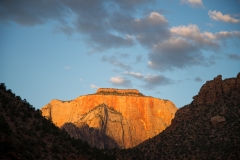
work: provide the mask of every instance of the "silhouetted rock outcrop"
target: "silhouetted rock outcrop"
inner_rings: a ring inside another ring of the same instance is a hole
[[[202,86],[198,94],[192,98],[194,99],[193,104],[213,104],[218,101],[218,99],[222,97],[222,95],[229,95],[237,93],[240,89],[240,74],[238,74],[236,78],[230,78],[223,80],[221,75],[220,75],[213,79],[215,80],[208,81]]]
[[[86,142],[72,138],[65,132],[61,130],[57,127],[50,121],[43,117],[40,110],[35,110],[25,99],[23,100],[18,96],[17,96],[10,90],[6,90],[5,84],[1,83],[0,86],[0,160],[15,160],[26,159],[30,160],[35,159],[53,159],[51,160],[68,159],[70,160],[75,159],[83,160],[92,159],[115,159],[114,156],[110,157],[104,154],[99,150],[95,148],[91,148]]]
[[[224,160],[229,159],[240,159],[240,111],[240,72],[236,78],[231,78],[222,80],[221,76],[218,76],[211,81],[207,81],[200,90],[198,95],[194,97],[194,99],[192,103],[181,108],[177,111],[171,125],[158,135],[146,141],[131,149],[121,151],[113,150],[108,151],[108,154],[117,155],[119,159],[162,159],[166,160],[171,159],[219,159]]]

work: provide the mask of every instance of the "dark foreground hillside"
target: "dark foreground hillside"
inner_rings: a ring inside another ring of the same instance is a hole
[[[90,148],[88,144],[84,143],[80,140],[73,139],[65,132],[61,130],[57,127],[50,121],[41,116],[40,110],[35,110],[26,100],[22,100],[20,97],[15,95],[11,90],[6,90],[5,84],[0,84],[0,160],[11,159],[28,159],[26,160],[35,159],[101,159],[115,159],[114,156],[107,156],[103,154],[98,149]]]
[[[207,81],[200,90],[197,96],[194,96],[192,103],[181,108],[177,112],[174,119],[172,120],[172,124],[163,132],[153,138],[146,141],[132,149],[117,151],[119,150],[114,150],[108,151],[108,154],[117,154],[118,159],[162,159],[166,160],[181,159],[191,160],[194,159],[198,160],[206,159],[233,160],[240,159],[240,72],[236,78],[231,78],[223,80],[221,76],[216,77],[211,81]]]

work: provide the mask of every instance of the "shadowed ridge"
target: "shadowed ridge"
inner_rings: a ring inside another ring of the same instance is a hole
[[[105,155],[99,150],[95,148],[91,148],[87,143],[70,137],[67,133],[61,130],[57,127],[49,120],[41,116],[41,111],[37,110],[24,99],[23,101],[20,97],[15,95],[11,90],[7,90],[5,84],[1,83],[0,86],[0,159],[4,160],[11,159],[80,159],[84,160],[91,159],[115,159],[114,157],[110,157]]]
[[[240,72],[236,78],[230,78],[223,80],[218,76],[211,81],[207,81],[200,90],[198,95],[194,97],[193,103],[184,106],[177,111],[171,125],[158,135],[146,141],[131,149],[118,151],[114,150],[107,151],[109,155],[117,155],[118,159],[170,159],[174,160],[183,159],[239,159],[240,157],[240,114]]]

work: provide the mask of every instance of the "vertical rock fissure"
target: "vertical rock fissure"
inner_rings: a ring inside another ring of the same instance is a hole
[[[131,143],[131,147],[133,147],[132,134],[130,129],[130,125],[128,124],[129,127],[128,128],[130,139]]]
[[[123,148],[125,148],[125,145],[124,136],[125,138],[124,134],[123,121],[122,123],[123,119],[121,116],[121,125],[123,134],[122,132],[122,138]]]
[[[102,129],[103,127],[103,132],[106,133],[106,129],[108,116],[108,111],[105,104],[103,104],[104,117],[103,118],[103,125]]]

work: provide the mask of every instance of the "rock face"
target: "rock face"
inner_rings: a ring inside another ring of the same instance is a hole
[[[207,81],[201,88],[198,94],[192,98],[194,99],[193,104],[214,104],[218,99],[216,98],[220,97],[225,94],[233,94],[239,91],[240,89],[240,73],[239,73],[236,78],[227,78],[229,79],[222,80],[222,76],[220,75],[216,77],[212,80],[211,81]]]
[[[81,139],[86,141],[93,146],[97,148],[119,148],[119,146],[124,146],[127,141],[127,137],[131,137],[129,128],[130,127],[127,123],[127,121],[122,115],[122,114],[109,107],[104,104],[100,104],[100,105],[96,107],[80,118],[78,122],[72,123],[65,123],[61,128],[66,130],[72,136],[77,139]],[[117,133],[117,134],[112,133],[112,127]],[[111,135],[111,137],[109,136],[107,135]]]
[[[43,116],[52,120],[53,123],[69,132],[71,136],[87,141],[91,146],[99,148],[129,148],[133,147],[147,139],[156,135],[163,131],[166,127],[170,125],[177,109],[175,105],[171,101],[145,96],[144,96],[137,90],[102,89],[100,89],[94,94],[81,96],[71,101],[67,101],[53,100],[41,109]]]

